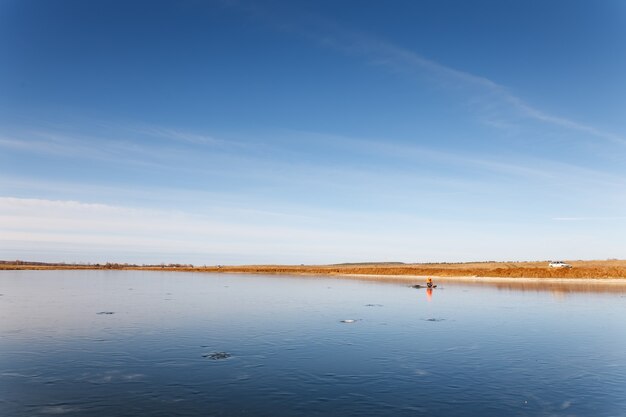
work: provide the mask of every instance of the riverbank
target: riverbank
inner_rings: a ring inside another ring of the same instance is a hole
[[[0,262],[0,270],[43,270],[52,269],[75,270],[150,270],[192,272],[265,274],[292,275],[309,275],[359,277],[363,279],[384,280],[421,280],[428,276],[446,279],[483,281],[502,280],[526,280],[546,282],[587,281],[626,282],[626,260],[607,260],[605,261],[567,261],[574,267],[570,268],[549,268],[547,262],[487,262],[414,264],[392,263],[370,263],[327,265],[247,265],[237,266],[217,265],[213,266],[171,265],[134,265],[109,263],[105,264],[80,265],[76,264],[54,264],[19,262]]]

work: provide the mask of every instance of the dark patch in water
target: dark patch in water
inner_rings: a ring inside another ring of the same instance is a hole
[[[442,318],[429,318],[424,320],[427,320],[425,321],[436,322],[440,322],[446,320]]]
[[[102,311],[95,314],[102,315],[111,315],[115,314],[114,312],[110,311]]]
[[[383,305],[381,304],[367,304],[364,306],[369,307],[383,307]]]
[[[221,360],[229,358],[233,356],[229,353],[225,352],[215,352],[211,353],[203,354],[202,357],[207,358],[213,360]]]

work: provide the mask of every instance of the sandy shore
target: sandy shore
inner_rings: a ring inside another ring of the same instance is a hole
[[[384,275],[362,274],[338,274],[332,276],[359,278],[378,281],[385,281],[390,279],[409,282],[420,282],[424,281],[428,278],[436,278],[436,281],[486,283],[484,282],[499,283],[509,283],[513,282],[518,283],[547,283],[574,284],[578,283],[599,284],[609,284],[622,285],[626,286],[626,279],[622,278],[569,278],[513,277],[497,277],[465,276],[444,276],[422,275]]]
[[[438,285],[439,290],[449,284],[460,284],[472,286],[494,287],[500,290],[509,291],[550,292],[557,296],[573,293],[611,293],[626,294],[626,279],[618,278],[590,278],[586,279],[576,278],[537,278],[529,277],[523,278],[501,277],[457,276],[449,277],[438,277],[430,275],[384,275],[352,274],[315,275],[307,274],[292,274],[298,276],[304,276],[355,280],[384,283],[392,283],[410,286],[417,284],[425,284],[427,278],[433,278],[434,283]]]

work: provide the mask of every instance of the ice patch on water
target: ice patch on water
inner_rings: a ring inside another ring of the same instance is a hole
[[[126,374],[121,371],[108,371],[98,374],[87,374],[83,375],[84,380],[91,383],[98,384],[108,383],[121,382],[135,381],[145,377],[145,374],[135,373],[130,373]]]
[[[42,407],[39,411],[40,413],[45,414],[57,415],[69,413],[79,411],[80,409],[76,407],[73,407],[65,405],[55,405],[53,406],[48,406]]]

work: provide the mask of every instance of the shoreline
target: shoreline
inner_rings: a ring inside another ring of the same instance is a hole
[[[63,268],[58,266],[53,268],[15,268],[9,270],[36,271],[51,271],[56,270],[81,272],[82,271],[124,271],[171,272],[199,274],[221,275],[226,278],[230,275],[246,275],[251,279],[255,279],[254,275],[269,277],[276,279],[292,279],[315,280],[342,281],[359,281],[363,283],[382,285],[397,285],[409,287],[419,284],[425,284],[427,278],[433,278],[434,283],[438,285],[438,290],[445,290],[447,285],[471,286],[478,288],[494,288],[500,291],[521,291],[534,293],[547,292],[552,293],[555,297],[560,298],[568,294],[583,293],[595,293],[618,294],[622,297],[626,297],[626,278],[565,278],[517,277],[471,276],[467,275],[450,276],[398,274],[366,274],[344,273],[320,273],[289,271],[278,272],[246,271],[239,270],[235,271],[209,270],[197,268],[174,269],[164,268],[120,268],[114,269],[92,268]],[[0,269],[0,279],[2,276],[2,269]]]
[[[75,270],[79,271],[92,270],[166,271],[171,272],[184,272],[230,274],[253,274],[327,277],[384,282],[408,282],[424,281],[429,277],[440,281],[473,283],[514,284],[595,284],[626,285],[626,277],[621,269],[617,270],[613,267],[588,268],[582,267],[564,270],[552,270],[523,267],[516,265],[495,263],[493,268],[469,269],[466,264],[405,265],[400,267],[384,265],[352,266],[321,265],[315,266],[262,265],[236,266],[170,266],[100,265],[18,264],[2,263],[0,267],[0,271],[17,270]],[[536,276],[542,272],[549,276]],[[509,275],[498,274],[503,272]]]
[[[384,281],[385,278],[391,278],[395,280],[411,281],[418,280],[424,280],[428,278],[436,278],[437,280],[479,283],[543,283],[566,284],[609,284],[626,285],[626,279],[622,278],[595,278],[591,277],[583,278],[565,278],[543,277],[502,277],[480,276],[447,276],[425,275],[385,275],[363,274],[338,274],[334,276],[361,278]]]

